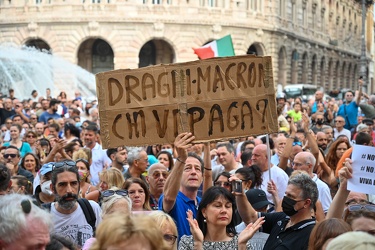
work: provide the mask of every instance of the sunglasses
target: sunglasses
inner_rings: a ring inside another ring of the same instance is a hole
[[[122,196],[128,196],[128,191],[126,190],[115,190],[117,191],[111,190],[106,190],[102,192],[102,197],[109,197],[114,195],[115,194]]]
[[[161,177],[162,176],[166,179],[168,177],[169,173],[165,171],[163,172],[161,172],[157,171],[159,172],[154,172],[152,175],[154,179],[157,179]]]
[[[216,186],[220,186],[221,187],[222,186],[227,187],[231,187],[231,183],[230,182],[226,182],[218,181],[213,184]]]
[[[163,237],[163,239],[172,245],[174,244],[177,238],[177,236],[175,235],[168,234],[164,234]]]
[[[375,212],[375,205],[369,204],[364,205],[360,204],[356,204],[354,205],[350,205],[347,207],[348,211],[352,212],[354,211],[365,210],[373,212]]]
[[[10,158],[8,157],[14,158],[18,155],[16,154],[4,154],[4,158]]]
[[[297,145],[302,147],[302,143],[298,141],[299,142],[293,142],[293,146],[296,146]]]
[[[76,162],[71,160],[66,160],[68,161],[57,162],[53,165],[52,170],[53,171],[55,169],[63,167],[68,166],[69,168],[76,167]]]

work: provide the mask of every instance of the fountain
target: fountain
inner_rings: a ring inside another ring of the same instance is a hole
[[[47,87],[51,89],[52,96],[57,96],[61,91],[65,91],[70,99],[74,98],[74,91],[79,90],[83,96],[88,97],[96,96],[95,76],[77,65],[73,64],[62,58],[51,54],[46,51],[41,51],[32,47],[26,47],[18,48],[10,46],[6,46],[0,45],[0,92],[6,95],[8,94],[8,89],[13,88],[15,91],[15,96],[21,99],[26,99],[31,97],[32,90],[37,90],[40,95],[45,95]]]

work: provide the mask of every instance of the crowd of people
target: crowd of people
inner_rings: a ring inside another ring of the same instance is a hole
[[[1,151],[0,156],[0,249],[7,249],[181,249],[341,249],[375,249],[375,192],[359,193],[347,190],[347,181],[353,177],[352,151],[355,144],[373,147],[375,142],[375,96],[361,92],[363,82],[359,79],[359,90],[345,92],[343,101],[324,97],[324,92],[316,91],[315,100],[287,99],[281,94],[276,96],[279,131],[272,134],[196,144],[193,133],[185,132],[178,135],[172,143],[158,144],[141,147],[128,147],[125,141],[123,146],[103,150],[100,135],[100,119],[96,100],[87,100],[77,91],[71,99],[63,92],[53,98],[48,88],[44,97],[34,90],[30,97],[19,99],[11,88],[0,100]]]

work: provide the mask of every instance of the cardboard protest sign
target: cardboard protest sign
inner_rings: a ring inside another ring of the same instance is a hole
[[[375,163],[374,165],[375,155],[374,148],[370,146],[355,145],[353,146],[352,159],[353,163],[352,164],[353,171],[352,178],[348,180],[348,184],[347,189],[351,191],[361,192],[367,194],[375,194]]]
[[[164,143],[172,143],[179,133],[189,131],[195,135],[197,141],[204,141],[277,132],[278,126],[276,110],[275,91],[273,80],[271,57],[238,56],[234,57],[219,58],[183,63],[153,66],[137,69],[116,70],[97,74],[96,79],[100,119],[101,135],[104,148],[113,147],[124,145],[128,146],[145,145]]]

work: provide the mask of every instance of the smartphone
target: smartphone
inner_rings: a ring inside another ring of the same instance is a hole
[[[240,193],[244,192],[242,190],[242,181],[240,180],[236,180],[232,181],[232,192]]]

